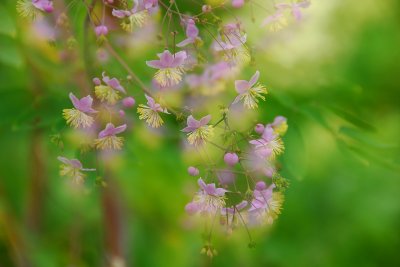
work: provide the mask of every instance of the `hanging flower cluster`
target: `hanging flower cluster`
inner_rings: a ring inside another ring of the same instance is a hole
[[[278,116],[269,124],[253,123],[254,130],[237,130],[230,125],[230,116],[239,116],[234,111],[253,112],[267,99],[268,90],[260,81],[261,72],[257,70],[252,76],[243,74],[243,70],[257,60],[253,56],[244,24],[235,15],[232,20],[222,19],[216,10],[240,9],[254,2],[241,0],[222,1],[216,0],[197,8],[198,14],[181,14],[178,1],[144,0],[122,1],[104,0],[95,2],[93,7],[83,1],[95,37],[99,40],[100,49],[108,56],[112,55],[128,74],[127,81],[135,84],[134,90],[141,89],[139,98],[145,99],[145,103],[138,103],[136,116],[152,128],[162,128],[166,116],[175,117],[184,134],[177,132],[178,136],[184,136],[185,144],[197,153],[206,152],[210,146],[220,150],[218,158],[188,168],[189,175],[197,178],[199,189],[185,208],[187,214],[209,220],[219,219],[220,225],[230,233],[239,226],[250,227],[272,224],[281,212],[288,181],[279,175],[279,157],[284,151],[283,137],[288,128],[286,117]],[[127,96],[127,91],[118,78],[110,78],[104,71],[102,77],[93,79],[94,87],[91,95],[70,93],[71,107],[64,109],[62,115],[66,123],[75,131],[88,134],[86,143],[91,151],[101,153],[121,150],[125,144],[123,135],[131,121],[127,120],[125,111],[136,104],[135,98]],[[127,62],[113,47],[112,40],[118,40],[121,48],[122,37],[113,38],[114,32],[123,33],[136,41],[138,36],[154,25],[158,18],[162,18],[159,28],[158,40],[165,43],[151,56],[158,59],[135,63]],[[310,4],[309,0],[299,2],[281,3],[270,2],[274,11],[267,14],[260,24],[275,32],[287,26],[292,18],[297,22],[303,18],[303,12]],[[18,0],[16,10],[24,17],[34,18],[38,13],[53,12],[53,2],[49,0]],[[85,172],[95,170],[84,168],[80,160],[57,157],[62,164],[60,174],[69,178],[76,184],[84,184]],[[172,107],[165,95],[174,89],[179,96],[179,107]],[[217,254],[209,239],[201,251],[211,257]],[[141,75],[146,76],[145,82],[130,67],[141,68]],[[66,23],[67,17],[63,12],[57,20]],[[221,111],[221,118],[214,114],[216,104]],[[203,116],[193,116],[195,112],[209,115]]]

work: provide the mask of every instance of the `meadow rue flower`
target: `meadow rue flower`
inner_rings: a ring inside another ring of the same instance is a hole
[[[259,99],[265,100],[265,97],[263,95],[267,94],[267,90],[264,86],[259,83],[257,83],[260,75],[259,71],[255,71],[257,72],[251,77],[250,81],[242,80],[236,80],[235,82],[235,86],[236,90],[239,94],[236,98],[233,103],[234,104],[240,101],[244,101],[244,106],[249,109],[254,109],[258,107],[258,103]]]
[[[49,13],[53,11],[53,2],[49,0],[18,0],[16,5],[17,11],[18,12],[20,16],[32,19],[34,19],[38,14],[41,11]]]
[[[237,154],[235,153],[226,153],[224,156],[224,160],[227,165],[232,166],[236,165],[239,161],[239,158]]]
[[[302,8],[306,8],[310,6],[311,2],[307,0],[305,1],[294,3],[284,3],[276,4],[275,6],[278,10],[291,9],[291,12],[294,18],[298,21],[300,21],[302,18]]]
[[[201,75],[193,74],[187,75],[185,80],[191,89],[195,88],[199,88],[204,94],[209,95],[215,94],[221,92],[225,87],[225,79],[231,76],[233,71],[232,67],[231,67],[227,62],[223,61],[206,67],[204,71]]]
[[[191,165],[188,169],[188,174],[192,176],[198,176],[199,174],[199,170],[196,168],[192,166]]]
[[[241,8],[245,3],[245,1],[243,0],[232,0],[231,5],[232,3],[232,7],[237,8]]]
[[[274,158],[277,155],[281,154],[284,150],[284,146],[282,141],[280,137],[275,133],[273,128],[272,127],[272,126],[267,125],[260,139],[252,140],[248,142],[253,145],[254,145],[254,147],[256,154],[262,157],[270,157]]]
[[[250,59],[250,55],[248,50],[245,44],[247,40],[247,35],[242,33],[239,25],[231,23],[224,26],[221,32],[218,36],[214,42],[212,46],[215,51],[222,54],[222,57],[225,61],[234,63],[235,64],[243,64],[248,63]]]
[[[214,183],[210,184],[206,184],[200,177],[198,180],[198,185],[200,186],[200,190],[196,194],[192,202],[188,203],[185,208],[186,212],[190,215],[195,215],[193,214],[199,213],[202,215],[214,215],[218,212],[224,207],[225,203],[225,193],[228,191],[222,188],[217,188]]]
[[[122,102],[123,106],[127,108],[133,107],[135,104],[135,99],[132,97],[127,97],[123,99]]]
[[[162,113],[169,114],[169,113],[166,108],[162,108],[160,104],[156,103],[154,99],[151,97],[147,95],[145,95],[145,96],[147,100],[147,105],[140,104],[138,108],[137,107],[137,112],[140,114],[139,119],[144,120],[146,120],[146,123],[150,126],[156,128],[160,127],[164,122],[161,117],[159,113],[161,112]]]
[[[270,16],[269,16],[262,22],[261,26],[267,26],[271,32],[277,32],[287,26],[287,20],[283,13],[279,12],[278,12],[274,14]]]
[[[224,169],[222,170],[218,170],[216,173],[216,174],[221,185],[227,185],[231,184],[235,181],[236,177],[234,173],[229,169]]]
[[[127,126],[124,124],[120,126],[116,127],[111,123],[108,123],[105,129],[100,132],[97,139],[95,139],[94,143],[97,149],[109,150],[112,149],[119,150],[122,148],[124,139],[125,138],[116,136],[116,135],[125,131]]]
[[[103,103],[105,101],[112,105],[116,103],[121,97],[120,93],[126,94],[126,92],[124,88],[120,83],[118,79],[114,78],[109,79],[111,78],[110,77],[105,75],[105,72],[103,72],[102,75],[103,76],[102,80],[104,83],[104,85],[100,83],[100,84],[95,86],[95,93],[96,97],[100,99]],[[95,84],[99,82],[98,78],[96,81],[95,79]]]
[[[283,195],[279,192],[274,192],[275,185],[273,184],[268,187],[266,186],[265,182],[261,181],[256,184],[256,187],[253,193],[253,198],[250,207],[248,211],[249,220],[249,224],[251,225],[266,224],[264,223],[272,224],[273,222],[281,212],[283,201],[284,200]]]
[[[75,128],[85,128],[89,127],[93,124],[94,120],[90,114],[98,112],[92,108],[93,100],[91,96],[89,95],[80,99],[79,99],[72,93],[70,93],[69,96],[72,102],[74,108],[70,109],[63,109],[63,116],[67,123]]]
[[[62,176],[66,176],[70,178],[71,178],[73,183],[79,185],[83,184],[85,176],[86,175],[81,172],[84,171],[95,171],[95,169],[84,169],[80,161],[76,159],[70,159],[63,157],[60,156],[56,158],[63,163],[60,167],[60,175]]]
[[[171,54],[167,49],[163,53],[156,54],[160,59],[158,60],[146,61],[146,64],[150,67],[154,68],[158,70],[154,76],[154,78],[158,83],[162,87],[171,87],[178,84],[182,80],[182,76],[184,72],[183,64],[186,59],[187,55],[185,51],[181,51],[175,54]]]
[[[288,128],[287,121],[288,120],[284,117],[282,116],[278,116],[274,119],[273,123],[269,124],[274,130],[275,133],[281,136],[283,136],[286,132]]]
[[[203,144],[204,142],[208,141],[213,134],[213,126],[211,125],[207,125],[211,119],[211,115],[208,115],[204,117],[199,120],[196,120],[191,114],[187,119],[187,127],[185,127],[182,131],[187,133],[188,137],[188,142],[192,145],[199,146]]]
[[[198,38],[199,32],[199,31],[195,24],[195,21],[192,19],[188,19],[186,23],[186,34],[187,38],[181,42],[176,45],[178,47],[182,47],[195,43],[195,42],[200,40],[199,36]]]
[[[134,0],[133,7],[131,10],[119,10],[113,9],[112,14],[114,16],[121,19],[124,19],[121,24],[121,26],[125,31],[132,32],[134,28],[134,26],[143,27],[149,19],[149,15],[157,10],[158,6],[158,0]]]

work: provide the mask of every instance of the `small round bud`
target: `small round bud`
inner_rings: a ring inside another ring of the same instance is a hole
[[[122,118],[123,117],[125,116],[125,111],[123,110],[119,110],[119,114]]]
[[[259,124],[256,125],[254,130],[255,130],[256,133],[261,134],[264,132],[265,127],[264,125],[259,123]]]
[[[108,34],[108,28],[104,25],[100,25],[96,27],[95,30],[96,36],[104,36]]]
[[[188,174],[192,176],[196,176],[199,175],[199,170],[196,168],[192,166],[191,165],[188,169]]]
[[[194,215],[199,209],[198,205],[196,203],[192,202],[188,203],[185,207],[185,211],[190,215]]]
[[[123,99],[122,102],[123,106],[129,108],[135,105],[135,99],[132,97],[127,97]]]
[[[207,13],[211,12],[212,9],[210,5],[203,5],[202,7],[202,11],[205,13]]]
[[[96,77],[97,78],[93,78],[93,80],[92,80],[95,85],[97,86],[101,85],[101,83],[100,79]]]
[[[265,189],[266,189],[266,185],[264,181],[260,181],[256,183],[255,189],[261,191]]]
[[[232,7],[237,8],[241,8],[244,4],[244,0],[232,0]]]
[[[237,154],[235,153],[226,153],[224,156],[224,160],[227,165],[232,166],[236,165],[239,161],[239,158]]]

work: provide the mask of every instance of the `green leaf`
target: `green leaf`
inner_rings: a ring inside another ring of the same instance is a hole
[[[8,66],[9,66],[17,68],[21,68],[22,67],[24,62],[21,54],[18,48],[17,44],[14,40],[10,38],[5,36],[1,36],[0,41],[0,63],[2,63]]]
[[[0,26],[1,24],[0,30],[0,34],[3,34],[13,38],[17,37],[16,36],[16,26],[15,22],[7,10],[3,5],[0,5]]]

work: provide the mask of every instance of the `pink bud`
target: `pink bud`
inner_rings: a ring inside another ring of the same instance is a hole
[[[232,0],[232,7],[237,8],[241,8],[244,4],[244,0]]]
[[[199,209],[198,205],[196,203],[192,202],[188,203],[185,207],[185,211],[190,215],[194,215]]]
[[[211,12],[212,9],[210,5],[203,5],[202,7],[202,11],[205,13]]]
[[[123,117],[125,116],[125,111],[123,110],[119,110],[119,114],[122,118]]]
[[[107,35],[108,31],[108,28],[104,25],[100,25],[95,28],[95,32],[97,36],[102,36]]]
[[[93,80],[92,80],[95,85],[97,86],[101,85],[101,83],[100,79],[96,77],[97,78],[93,78]]]
[[[129,108],[135,105],[135,99],[132,97],[127,97],[123,99],[122,102],[123,106],[127,107],[128,108]]]
[[[194,176],[200,175],[199,174],[199,170],[196,168],[192,166],[191,165],[188,169],[188,171],[189,175]]]
[[[266,185],[264,181],[260,181],[256,183],[255,189],[261,191],[265,189],[266,189]]]
[[[237,154],[235,153],[226,153],[224,156],[224,160],[227,165],[232,166],[233,166],[239,162],[239,158]]]
[[[255,132],[259,134],[262,134],[264,131],[265,127],[264,125],[259,123],[259,125],[258,123],[255,127]]]

